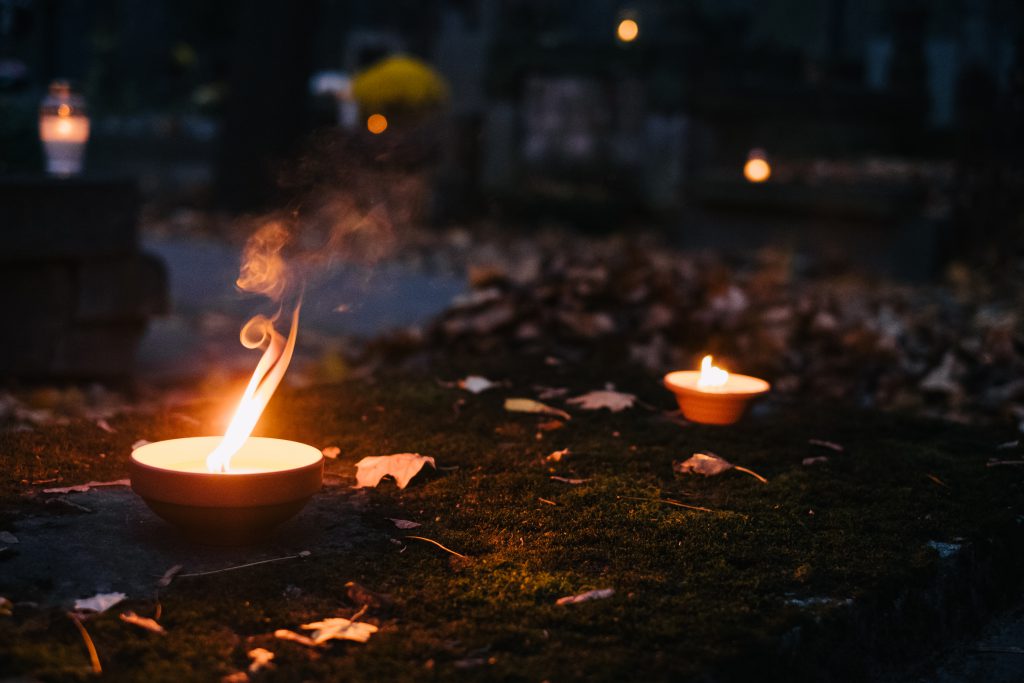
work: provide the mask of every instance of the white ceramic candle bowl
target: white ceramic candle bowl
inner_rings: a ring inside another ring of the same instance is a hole
[[[233,545],[252,543],[264,537],[270,529],[298,513],[322,485],[323,457],[318,449],[297,442],[263,437],[250,437],[231,461],[231,472],[211,473],[206,469],[205,457],[220,443],[222,436],[172,439],[144,445],[132,451],[130,466],[132,488],[156,514],[181,529],[193,539],[214,544]]]

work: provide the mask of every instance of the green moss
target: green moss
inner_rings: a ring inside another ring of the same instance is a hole
[[[1022,509],[1024,472],[984,466],[1002,436],[949,425],[819,406],[773,406],[771,413],[728,428],[680,427],[644,406],[617,414],[577,411],[564,429],[538,433],[536,416],[508,414],[501,407],[505,395],[533,395],[533,381],[589,391],[606,381],[526,366],[512,373],[507,366],[501,377],[515,377],[513,388],[474,396],[440,386],[433,378],[390,377],[374,385],[345,384],[287,393],[273,400],[261,432],[341,448],[342,456],[328,464],[329,473],[351,478],[355,461],[368,455],[410,451],[433,455],[447,470],[423,473],[403,492],[387,482],[370,492],[361,523],[380,532],[345,552],[318,552],[306,560],[175,582],[161,597],[166,638],[125,626],[112,611],[88,622],[110,680],[209,680],[246,666],[245,651],[262,646],[277,652],[276,668],[261,677],[266,680],[407,680],[456,677],[471,680],[668,680],[700,675],[710,670],[751,673],[775,656],[780,640],[795,628],[844,622],[849,611],[833,601],[797,607],[794,598],[824,598],[871,603],[939,574],[939,560],[927,541],[1001,539]],[[85,424],[0,436],[6,475],[0,493],[9,513],[19,510],[32,480],[57,476],[65,483],[123,477],[130,443],[213,431],[209,405],[192,411],[200,425],[167,416],[132,416],[113,421],[115,435]],[[20,607],[14,618],[0,618],[0,670],[56,681],[86,678],[87,661],[78,634],[63,613]],[[272,638],[272,631],[359,608],[345,597],[347,580],[391,596],[391,605],[367,613],[383,630],[365,645],[338,643],[317,652]],[[767,476],[769,485],[734,471],[709,479],[673,476],[671,464],[697,451],[712,451]],[[385,518],[410,518],[424,523],[417,532],[469,556],[461,560],[420,541],[390,542],[403,536]],[[669,397],[651,380],[623,378],[619,387],[638,393],[647,404],[669,408]],[[556,598],[605,586],[617,589],[614,598],[571,606],[554,606]],[[832,453],[806,443],[812,437],[843,443],[845,453]],[[653,501],[668,498],[714,509],[709,514]],[[545,463],[544,455],[567,446],[572,454],[560,463]],[[800,461],[809,455],[829,455],[828,463],[807,467]],[[551,474],[588,479],[579,487],[552,480]],[[128,606],[148,615],[155,605],[140,599]]]

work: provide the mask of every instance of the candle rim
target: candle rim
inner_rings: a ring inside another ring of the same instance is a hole
[[[678,370],[666,374],[662,380],[668,389],[675,391],[689,391],[706,395],[756,395],[769,391],[771,386],[769,382],[754,376],[730,372],[729,377],[725,385],[719,387],[699,388],[696,383],[700,375],[700,370]],[[734,378],[738,380],[749,381],[755,385],[748,389],[735,389],[727,388],[729,383]],[[690,381],[685,384],[681,381],[684,377]]]
[[[313,446],[297,441],[272,437],[250,436],[247,441],[273,442],[288,448],[293,448],[298,455],[296,457],[282,458],[285,466],[257,471],[230,471],[225,472],[191,471],[165,464],[155,463],[151,460],[141,459],[146,456],[141,452],[159,445],[163,449],[169,448],[166,444],[209,441],[211,450],[223,439],[223,435],[206,435],[204,436],[180,437],[151,442],[133,449],[131,453],[131,461],[135,466],[182,476],[206,477],[215,476],[246,477],[270,477],[284,473],[321,465],[324,459],[321,451]],[[208,451],[201,450],[196,457],[203,463]]]

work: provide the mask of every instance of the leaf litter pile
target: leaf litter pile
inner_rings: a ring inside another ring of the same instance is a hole
[[[323,499],[366,530],[341,550],[312,542],[306,551],[205,571],[174,565],[152,577],[152,592],[123,594],[117,585],[99,587],[76,604],[47,605],[45,582],[13,593],[0,572],[0,670],[46,680],[81,680],[100,669],[108,680],[546,680],[683,680],[694,678],[814,680],[815,667],[867,675],[888,658],[863,647],[852,625],[868,618],[880,642],[899,648],[903,662],[941,646],[925,637],[936,615],[926,600],[890,614],[895,595],[930,590],[965,554],[1019,547],[1024,468],[989,465],[1021,458],[1012,432],[800,403],[775,403],[728,429],[681,423],[657,378],[624,368],[493,355],[418,374],[405,371],[334,385],[284,390],[269,406],[260,432],[330,449]],[[208,433],[217,411],[196,405],[190,423],[164,414],[111,417],[111,432],[81,421],[42,430],[5,432],[1,438],[11,480],[2,487],[0,528],[18,543],[0,543],[9,556],[27,541],[18,521],[22,514],[88,515],[89,496],[109,495],[124,476],[132,442]],[[65,498],[87,511],[39,504]],[[804,633],[794,660],[791,635],[795,628]],[[58,481],[32,485],[45,471]],[[311,538],[338,533],[328,524]]]
[[[556,361],[587,360],[634,364],[657,376],[677,369],[694,369],[701,356],[710,352],[727,368],[768,378],[778,394],[817,400],[843,400],[852,405],[901,411],[963,422],[998,422],[1024,426],[1024,280],[1006,268],[971,268],[954,264],[936,285],[906,285],[779,250],[732,255],[678,251],[657,238],[592,238],[555,232],[520,238],[504,236],[470,241],[460,232],[437,238],[429,251],[432,261],[455,262],[467,272],[471,290],[422,333],[396,335],[380,347],[390,351],[407,344],[409,352],[466,353],[477,355],[530,353]],[[485,386],[472,377],[466,386]]]

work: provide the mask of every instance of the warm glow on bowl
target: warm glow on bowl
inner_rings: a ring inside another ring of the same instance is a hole
[[[221,476],[235,476],[259,473],[281,472],[303,467],[319,462],[323,456],[319,450],[305,444],[286,440],[263,437],[249,437],[233,456],[230,471],[214,473]],[[146,444],[133,451],[132,459],[140,464],[159,469],[177,472],[194,473],[208,473],[206,457],[223,439],[218,436],[175,439]]]
[[[632,42],[638,37],[639,29],[637,22],[632,19],[623,19],[617,26],[616,34],[619,40],[623,42]]]
[[[388,128],[388,120],[383,114],[372,114],[367,119],[367,127],[368,131],[375,135],[383,133]]]

